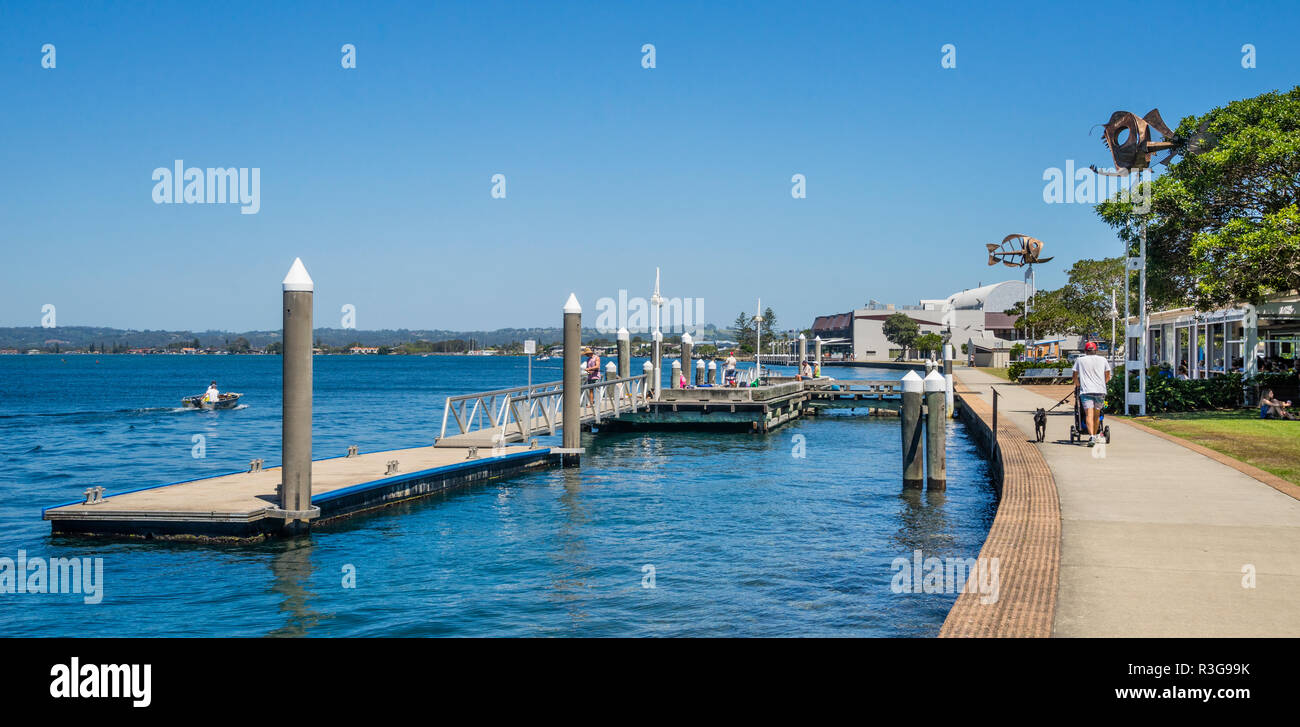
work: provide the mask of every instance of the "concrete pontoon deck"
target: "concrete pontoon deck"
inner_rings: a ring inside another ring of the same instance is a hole
[[[75,502],[44,509],[43,518],[52,522],[52,534],[106,535],[171,538],[252,538],[278,531],[283,522],[275,513],[282,470],[273,467],[115,493],[107,492],[98,503]],[[515,445],[496,449],[454,448],[428,446],[316,460],[312,464],[312,505],[322,510],[313,526],[390,504],[557,463],[559,456],[549,449]],[[388,473],[388,462],[397,460],[396,472]]]

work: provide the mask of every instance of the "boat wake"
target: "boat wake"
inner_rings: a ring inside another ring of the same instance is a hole
[[[117,416],[125,416],[144,415],[156,413],[172,413],[192,410],[181,407],[140,407],[138,408],[127,408],[103,411],[93,411],[89,410],[62,412],[38,412],[7,414],[0,415],[0,420],[17,420],[35,418],[49,418],[80,417],[88,419],[99,419]]]

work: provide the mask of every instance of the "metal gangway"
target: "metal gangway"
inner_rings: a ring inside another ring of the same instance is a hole
[[[444,407],[441,430],[434,447],[492,447],[514,442],[525,442],[537,435],[554,435],[562,429],[563,415],[563,381],[554,381],[537,384],[448,397]],[[642,375],[599,381],[582,385],[580,424],[595,424],[648,408],[646,376]]]

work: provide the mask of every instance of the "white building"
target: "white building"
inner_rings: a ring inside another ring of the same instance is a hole
[[[1003,312],[1024,299],[1027,285],[1021,280],[1012,280],[957,292],[941,299],[922,299],[917,305],[899,306],[882,304],[872,301],[866,306],[847,313],[818,316],[813,323],[812,332],[823,339],[825,352],[857,360],[879,360],[896,358],[903,352],[884,337],[883,324],[890,316],[900,312],[915,320],[922,334],[933,332],[948,337],[959,350],[962,343],[995,345],[1005,341],[1007,348],[1015,340],[1014,317]]]

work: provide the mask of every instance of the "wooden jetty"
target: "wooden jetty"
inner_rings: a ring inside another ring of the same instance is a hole
[[[704,387],[663,390],[641,410],[629,412],[620,417],[607,419],[596,427],[602,432],[679,429],[723,429],[766,433],[817,409],[832,407],[864,408],[870,412],[897,411],[901,394],[899,380],[835,380],[827,378],[798,379],[791,377],[768,377],[763,385],[750,387]]]
[[[312,459],[312,315],[315,284],[297,259],[282,284],[284,327],[281,465],[263,469],[261,459],[252,460],[248,471],[110,493],[94,484],[85,490],[86,499],[45,508],[42,513],[55,534],[169,538],[247,538],[308,532],[310,527],[395,503],[548,466],[578,466],[581,431],[612,432],[646,428],[669,429],[729,428],[766,433],[807,413],[829,406],[865,407],[874,412],[896,409],[902,393],[900,381],[767,377],[759,385],[717,386],[701,360],[695,365],[696,386],[662,389],[661,335],[656,330],[654,357],[637,377],[630,374],[630,346],[626,329],[618,331],[618,364],[610,363],[601,380],[584,384],[580,352],[581,306],[572,294],[564,306],[564,380],[451,397],[446,401],[440,434],[430,446],[358,454],[352,446],[346,456]],[[683,334],[682,362],[671,362],[674,372],[691,374],[691,336]],[[562,434],[562,447],[541,447],[535,437]],[[821,339],[814,341],[816,358],[820,363]],[[800,356],[806,356],[805,341],[800,340]]]

